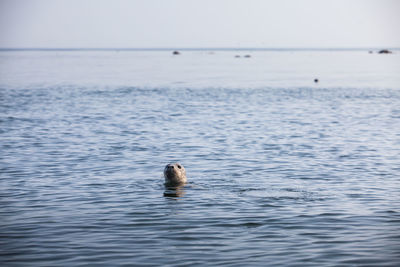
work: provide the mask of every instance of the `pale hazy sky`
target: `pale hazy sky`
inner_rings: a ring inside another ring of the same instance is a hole
[[[105,47],[260,47],[400,47],[400,0],[0,0],[0,47],[38,48],[43,47]]]

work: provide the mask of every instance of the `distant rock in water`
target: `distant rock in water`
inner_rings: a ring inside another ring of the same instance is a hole
[[[314,82],[317,83],[320,81],[316,78],[315,80],[314,78]]]
[[[247,55],[242,56],[245,58],[251,58],[251,55],[247,54]],[[241,55],[235,55],[235,58],[241,58]]]
[[[173,51],[173,55],[180,55],[180,52],[178,51]]]
[[[377,53],[382,54],[391,54],[392,52],[392,51],[385,49],[381,50]]]

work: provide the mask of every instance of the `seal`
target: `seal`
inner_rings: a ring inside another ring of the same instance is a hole
[[[164,171],[165,185],[170,186],[176,186],[180,185],[185,184],[187,180],[185,168],[179,163],[170,163],[172,164],[167,164],[164,169]]]

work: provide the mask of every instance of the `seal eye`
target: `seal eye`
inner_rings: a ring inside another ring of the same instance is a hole
[[[179,165],[176,166],[180,169],[181,169],[181,166]]]

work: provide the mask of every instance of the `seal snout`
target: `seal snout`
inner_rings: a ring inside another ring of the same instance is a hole
[[[175,169],[175,166],[176,165],[176,166],[178,169],[182,169],[182,166],[180,164],[176,164],[174,165],[175,164],[168,164],[166,167],[169,169]]]

